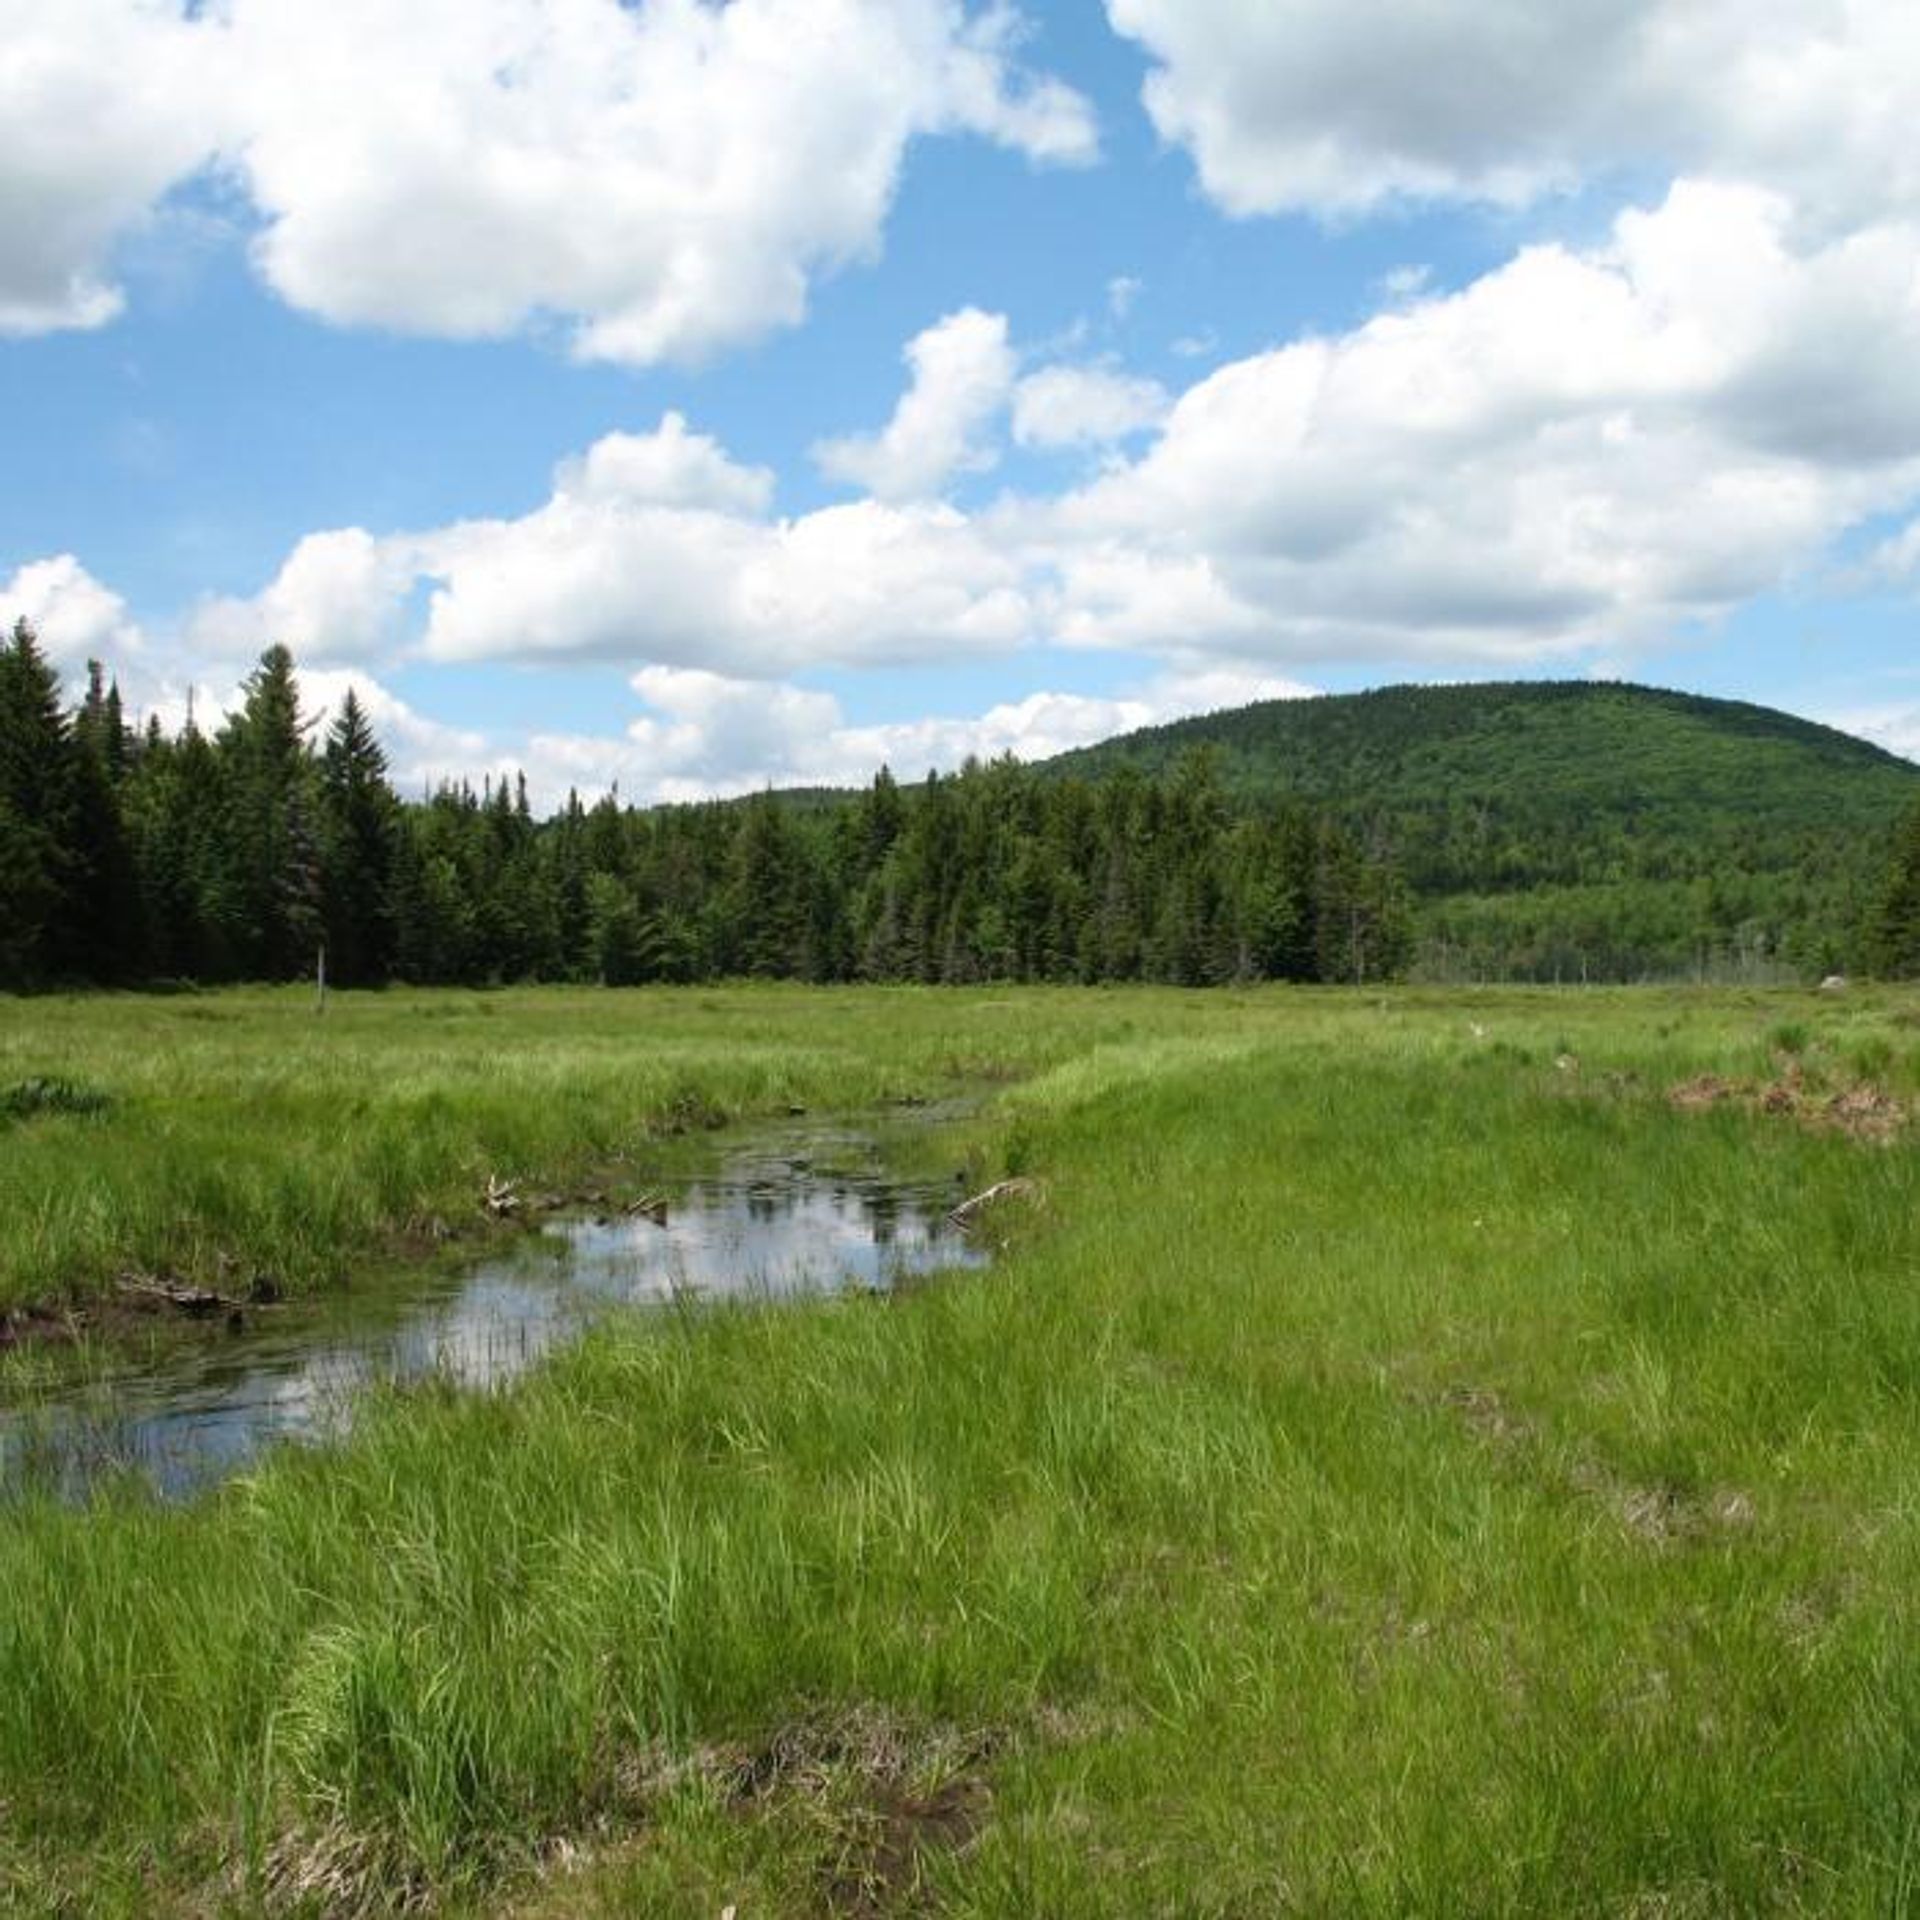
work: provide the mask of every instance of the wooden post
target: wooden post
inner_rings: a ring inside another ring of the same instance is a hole
[[[316,973],[316,1013],[323,1015],[326,1009],[327,986],[326,969],[326,949],[323,943],[318,949]]]

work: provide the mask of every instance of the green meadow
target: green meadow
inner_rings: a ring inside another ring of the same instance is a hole
[[[0,1910],[37,1914],[996,1915],[1898,1914],[1920,1906],[1920,1003],[1916,992],[752,989],[339,995],[322,1018],[294,991],[0,1002],[0,1102],[0,1204],[0,1304],[81,1315],[125,1272],[368,1286],[411,1250],[479,1230],[487,1181],[644,1180],[729,1121],[972,1098],[964,1118],[918,1150],[1032,1187],[988,1216],[998,1261],[893,1296],[636,1315],[486,1397],[434,1384],[377,1394],[344,1445],[283,1451],[197,1502],[169,1507],[128,1484],[79,1507],[18,1493],[0,1505]],[[0,1396],[80,1352],[31,1347],[0,1363]]]

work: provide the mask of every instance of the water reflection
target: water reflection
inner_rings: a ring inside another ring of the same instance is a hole
[[[981,1257],[946,1220],[955,1193],[947,1186],[886,1179],[872,1140],[851,1132],[770,1135],[725,1157],[714,1173],[671,1195],[665,1226],[644,1217],[562,1217],[467,1272],[382,1279],[378,1286],[310,1307],[276,1309],[239,1336],[188,1343],[152,1362],[109,1368],[20,1409],[0,1411],[0,1486],[41,1485],[78,1499],[105,1476],[136,1472],[170,1498],[188,1495],[240,1469],[277,1438],[326,1439],[344,1430],[358,1390],[376,1381],[439,1377],[473,1390],[504,1383],[611,1311],[676,1302],[891,1287],[918,1272],[978,1264]]]

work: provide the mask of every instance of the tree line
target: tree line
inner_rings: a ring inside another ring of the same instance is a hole
[[[593,980],[613,985],[752,977],[833,981],[1370,981],[1398,973],[1411,951],[1406,897],[1390,859],[1301,803],[1230,800],[1204,750],[1151,774],[1128,769],[1096,780],[1039,776],[1009,758],[902,785],[885,769],[859,794],[631,809],[611,796],[536,820],[522,779],[446,785],[417,803],[400,800],[366,711],[351,692],[319,738],[302,719],[294,659],[284,647],[268,648],[219,730],[130,728],[116,687],[95,663],[75,708],[24,622],[0,652],[0,988],[292,979],[312,974],[323,951],[329,978],[344,986]]]

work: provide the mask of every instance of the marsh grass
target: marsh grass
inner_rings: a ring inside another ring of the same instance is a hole
[[[32,1124],[7,1128],[0,1152],[0,1310],[45,1300],[84,1301],[129,1268],[218,1284],[237,1262],[299,1292],[330,1284],[407,1232],[473,1227],[489,1175],[556,1183],[624,1161],[644,1169],[670,1152],[673,1138],[798,1105],[847,1109],[929,1098],[1044,1067],[1179,996],[1137,996],[1123,1015],[1107,996],[954,996],[911,990],[821,997],[775,988],[746,991],[335,995],[322,1019],[306,991],[249,991],[205,997],[0,1001],[0,1086],[39,1088]]]
[[[1920,1856],[1920,1513],[1911,1496],[1920,1382],[1920,1175],[1911,1131],[1883,1146],[1738,1107],[1675,1111],[1663,1093],[1688,1075],[1766,1073],[1786,1017],[1833,1061],[1884,1044],[1888,1083],[1913,1086],[1916,1042],[1892,998],[1813,1009],[1769,995],[747,995],[633,1001],[663,1062],[602,1061],[567,1030],[602,1003],[563,995],[419,1021],[460,1044],[339,1078],[437,1108],[470,1168],[517,1137],[466,1049],[517,1033],[516,1076],[580,1123],[622,1070],[649,1089],[579,1151],[645,1136],[676,1086],[731,1112],[785,1100],[924,1092],[986,1064],[1030,1075],[969,1126],[975,1167],[1045,1183],[995,1269],[897,1297],[665,1314],[602,1331],[498,1397],[426,1387],[380,1394],[339,1450],[287,1451],[199,1505],[165,1509],[127,1490],[81,1512],[27,1499],[0,1517],[0,1883],[26,1911],[390,1911],[406,1901],[533,1914],[936,1911],[959,1914],[1901,1912]],[[136,1082],[101,1125],[166,1130],[168,1108]],[[279,1009],[241,1000],[234,1045]]]

